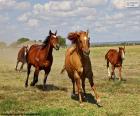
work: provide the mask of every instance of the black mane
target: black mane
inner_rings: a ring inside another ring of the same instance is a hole
[[[50,36],[47,36],[45,40],[44,39],[43,44],[48,45],[50,38]]]

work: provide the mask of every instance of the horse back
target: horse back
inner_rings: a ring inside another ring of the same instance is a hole
[[[49,56],[50,58],[47,57],[47,53],[46,48],[43,48],[43,45],[41,45],[35,44],[31,46],[28,53],[27,58],[27,62],[30,64],[34,65],[36,67],[42,67],[45,65],[46,61],[50,67],[51,65],[53,60],[52,56]]]
[[[114,49],[110,49],[105,56],[105,60],[106,59],[112,64],[116,64],[118,60],[118,51]]]

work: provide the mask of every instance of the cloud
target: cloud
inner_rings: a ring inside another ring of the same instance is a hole
[[[121,9],[132,8],[136,8],[140,7],[140,0],[113,0],[112,3],[113,6],[117,9]]]
[[[15,0],[0,0],[0,10],[9,10],[14,9],[25,10],[31,7],[31,4],[30,3],[26,1],[18,2]]]
[[[26,13],[25,13],[21,15],[17,18],[18,21],[25,22],[28,20],[31,14],[32,13],[28,12]]]
[[[27,21],[27,25],[31,27],[37,27],[39,25],[39,21],[36,19],[30,19]]]
[[[77,0],[76,3],[77,6],[86,7],[94,7],[99,5],[103,5],[107,3],[108,0]]]

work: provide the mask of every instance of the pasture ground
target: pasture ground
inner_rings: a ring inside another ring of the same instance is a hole
[[[41,71],[39,77],[39,81],[35,87],[31,87],[25,88],[24,84],[26,77],[26,65],[23,72],[18,72],[14,71],[18,49],[6,48],[0,50],[0,114],[6,113],[17,114],[28,114],[32,113],[42,115],[60,116],[64,115],[73,116],[84,116],[86,115],[91,116],[95,115],[96,116],[136,116],[140,115],[140,46],[126,46],[126,58],[123,64],[123,68],[122,72],[123,78],[127,79],[127,82],[119,82],[118,80],[114,81],[108,81],[106,65],[106,60],[105,62],[104,56],[108,49],[113,48],[118,48],[116,47],[99,47],[91,48],[91,52],[90,57],[91,58],[94,75],[94,81],[97,87],[97,91],[101,97],[101,105],[104,106],[99,108],[94,102],[93,98],[94,99],[91,95],[91,91],[90,86],[87,79],[86,82],[87,102],[84,102],[84,106],[81,107],[77,99],[71,98],[72,86],[71,82],[66,73],[61,75],[60,72],[63,66],[64,62],[64,58],[66,49],[62,48],[58,51],[53,51],[54,60],[51,71],[48,77],[47,84],[47,88],[44,92],[42,89],[43,77],[44,73],[45,72]],[[33,67],[30,75],[29,84],[32,80],[33,76]],[[117,75],[117,69],[116,72]]]

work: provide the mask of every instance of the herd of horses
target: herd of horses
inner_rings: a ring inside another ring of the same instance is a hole
[[[72,32],[68,34],[68,35],[67,39],[71,41],[71,46],[67,48],[67,50],[65,56],[65,62],[63,68],[61,71],[62,74],[66,69],[68,76],[71,80],[73,85],[73,90],[72,95],[75,95],[75,85],[77,86],[77,90],[79,99],[79,102],[82,103],[82,98],[85,98],[86,93],[85,88],[85,79],[87,78],[89,81],[92,90],[93,90],[97,103],[101,102],[100,101],[100,97],[96,91],[96,87],[93,80],[93,75],[91,61],[89,56],[90,52],[90,39],[88,30],[86,31]],[[21,62],[22,64],[19,70],[20,72],[22,69],[24,64],[27,63],[27,78],[25,82],[25,87],[29,86],[28,85],[28,81],[30,73],[31,66],[35,67],[34,75],[33,80],[30,85],[33,86],[38,82],[38,77],[40,70],[44,70],[45,73],[43,83],[43,87],[45,88],[46,81],[49,73],[51,71],[51,67],[53,62],[53,57],[52,53],[54,48],[55,50],[59,50],[60,46],[59,43],[59,39],[57,35],[57,31],[54,33],[51,32],[51,29],[48,36],[41,45],[35,44],[30,47],[30,48],[27,46],[23,46],[19,51],[17,59],[17,64],[15,69],[17,70],[18,63]],[[111,49],[106,53],[105,58],[107,62],[107,66],[109,79],[115,79],[115,73],[114,71],[116,67],[119,69],[119,81],[123,80],[121,73],[122,64],[124,59],[125,53],[125,46],[123,47],[119,47],[119,52],[115,49]],[[112,71],[110,74],[109,66],[109,62],[112,66]],[[82,86],[82,91],[81,89]]]

